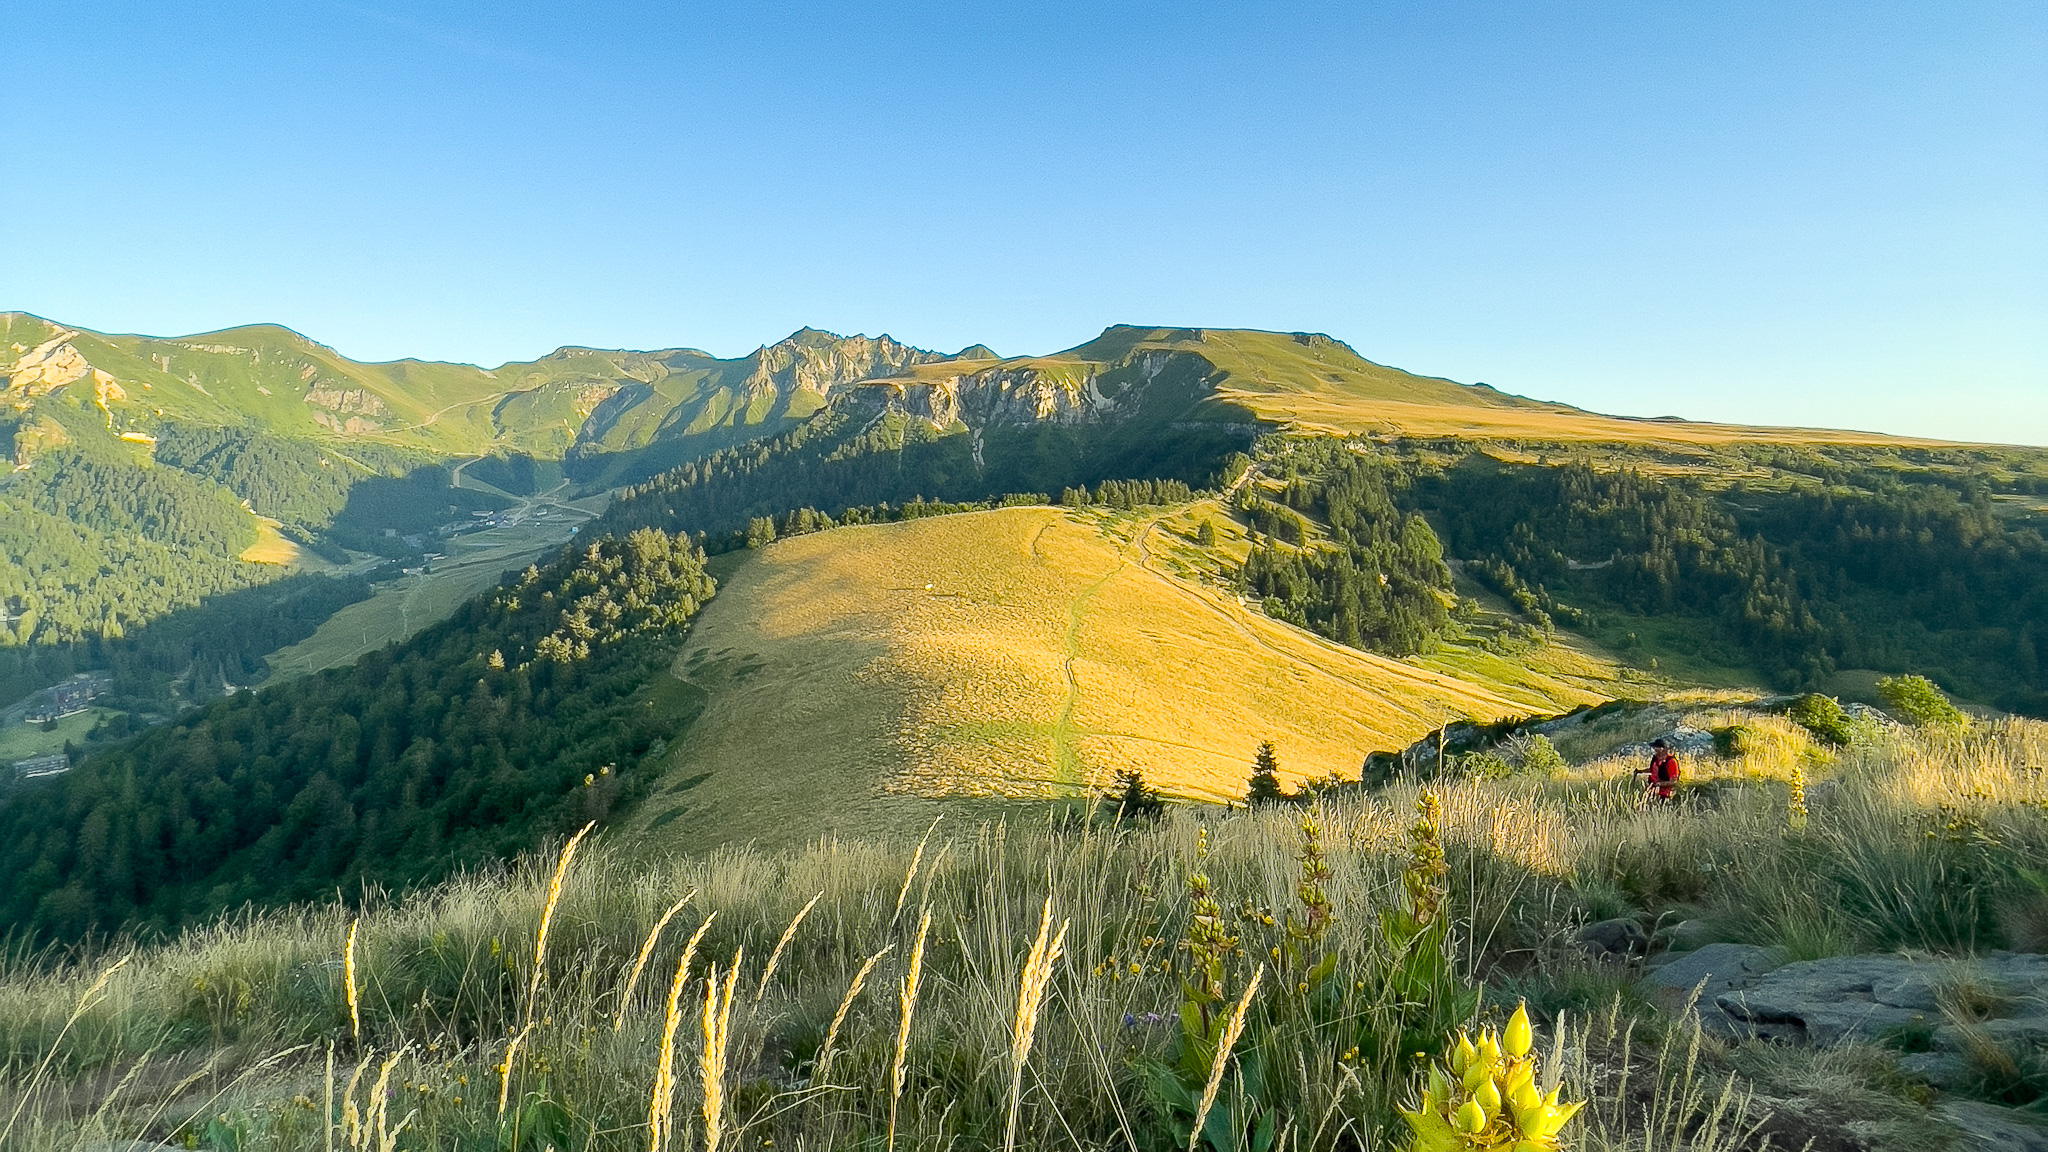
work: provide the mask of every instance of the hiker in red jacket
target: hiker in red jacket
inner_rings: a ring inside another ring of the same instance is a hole
[[[1676,787],[1679,777],[1679,766],[1675,755],[1663,739],[1653,740],[1649,767],[1635,770],[1633,774],[1646,776],[1645,785],[1645,800],[1655,802],[1670,802],[1674,800]]]

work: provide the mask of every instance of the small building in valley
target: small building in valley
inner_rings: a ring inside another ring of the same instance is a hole
[[[104,673],[87,672],[79,674],[41,691],[29,699],[23,718],[27,723],[42,723],[61,719],[88,711],[93,700],[106,692],[112,679]]]
[[[70,764],[68,755],[61,753],[15,761],[13,765],[15,777],[21,780],[29,780],[57,775],[68,771]]]

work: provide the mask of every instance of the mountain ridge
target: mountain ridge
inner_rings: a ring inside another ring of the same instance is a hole
[[[1344,343],[1322,334],[1112,325],[1090,341],[1042,356],[999,357],[979,343],[952,354],[912,346],[885,334],[844,336],[808,326],[738,357],[718,357],[698,348],[606,349],[568,343],[530,361],[510,361],[494,366],[408,357],[385,361],[357,361],[284,324],[257,323],[177,336],[105,333],[22,312],[0,313],[0,370],[11,378],[21,357],[52,341],[121,387],[102,404],[119,429],[146,433],[153,419],[183,419],[218,425],[254,425],[293,437],[362,437],[454,455],[510,450],[551,457],[644,447],[657,440],[698,440],[710,447],[780,431],[811,414],[839,388],[901,378],[933,364],[1001,365],[1013,372],[1106,371],[1140,352],[1192,352],[1216,367],[1215,384],[1304,393],[1335,382],[1364,398],[1402,398],[1520,406],[1539,404],[1481,387],[1412,374],[1366,360]],[[1319,359],[1322,349],[1342,353],[1331,381],[1312,381],[1297,368],[1270,363],[1277,340],[1292,340]],[[1241,347],[1247,340],[1268,345],[1255,351],[1250,365]],[[1371,374],[1368,388],[1345,376]]]
[[[97,386],[92,401],[109,433],[143,439],[164,421],[261,431],[336,444],[367,441],[452,458],[511,453],[574,463],[581,484],[604,486],[627,482],[715,450],[788,431],[859,386],[878,386],[925,402],[934,383],[951,396],[987,383],[1009,396],[1030,392],[1034,418],[1071,418],[1078,407],[1118,413],[1134,406],[1117,391],[1089,390],[1128,368],[1146,381],[1160,374],[1161,357],[1188,355],[1202,368],[1182,375],[1201,419],[1230,419],[1322,431],[1577,441],[1642,439],[1668,443],[1793,440],[1838,443],[1941,444],[1920,438],[1824,429],[1791,429],[1605,416],[1565,404],[1412,372],[1369,360],[1346,342],[1323,333],[1112,324],[1090,340],[1047,354],[1001,357],[981,343],[948,353],[917,347],[884,334],[843,336],[808,325],[740,356],[721,357],[688,345],[642,351],[565,344],[533,360],[484,365],[408,357],[386,361],[357,361],[287,325],[265,322],[178,336],[103,333],[23,312],[0,312],[0,400],[26,415],[27,390],[14,378],[22,358],[54,340],[72,378],[49,392],[88,377]],[[921,412],[941,429],[977,411],[943,396]],[[983,410],[1018,415],[1013,405],[988,404]]]

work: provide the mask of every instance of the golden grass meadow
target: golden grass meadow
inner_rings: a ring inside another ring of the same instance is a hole
[[[1613,695],[1623,672],[1615,663],[1557,641],[1514,658],[1455,644],[1420,660],[1398,661],[1330,642],[1242,605],[1218,577],[1245,550],[1241,528],[1212,500],[1141,514],[1017,507],[815,533],[732,556],[674,669],[710,694],[706,709],[663,769],[666,782],[641,808],[635,827],[686,843],[783,842],[820,831],[916,833],[952,800],[1059,797],[1106,788],[1118,771],[1136,771],[1170,795],[1213,802],[1242,796],[1249,747],[1264,737],[1277,742],[1289,784],[1333,774],[1355,778],[1362,749],[1399,748],[1449,720],[1552,713]],[[1222,532],[1217,548],[1195,547],[1191,538],[1205,519]]]
[[[1640,735],[1624,721],[1559,742],[1568,763],[1548,776],[1457,777],[1250,811],[1177,804],[1155,825],[1048,804],[1033,818],[939,823],[922,837],[823,838],[788,853],[738,847],[675,858],[607,833],[423,891],[229,918],[169,940],[96,939],[64,950],[8,954],[0,992],[0,1148],[49,1150],[170,1147],[301,1150],[827,1148],[1405,1148],[1400,1109],[1428,1103],[1427,1047],[1457,1068],[1456,1029],[1501,1025],[1519,1004],[1535,1019],[1527,1085],[1587,1103],[1562,1134],[1585,1150],[1823,1146],[1846,1123],[1935,1147],[1945,1130],[1884,1048],[1816,1051],[1723,1041],[1645,1004],[1633,965],[1590,961],[1570,941],[1575,925],[1616,912],[1704,921],[1718,939],[1791,944],[1801,956],[1896,949],[1963,970],[1973,945],[2048,935],[2048,895],[2018,877],[2048,855],[2048,725],[2014,720],[1951,731],[1871,728],[1836,750],[1787,722],[1710,703],[1680,709],[1689,724],[1742,723],[1746,752],[1700,759],[1686,804],[1646,811],[1613,748]],[[1796,772],[1814,796],[1805,828],[1790,820],[1788,781]],[[1982,871],[1972,891],[1944,881],[1965,864]]]

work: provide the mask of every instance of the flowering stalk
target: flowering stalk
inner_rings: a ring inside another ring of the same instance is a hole
[[[1563,1103],[1561,1085],[1544,1095],[1535,1084],[1535,1061],[1530,1054],[1533,1036],[1525,1006],[1519,1006],[1503,1031],[1484,1032],[1476,1044],[1461,1030],[1448,1062],[1430,1066],[1417,1106],[1400,1112],[1413,1134],[1409,1152],[1550,1152],[1558,1148],[1561,1131],[1583,1106],[1583,1102]]]

